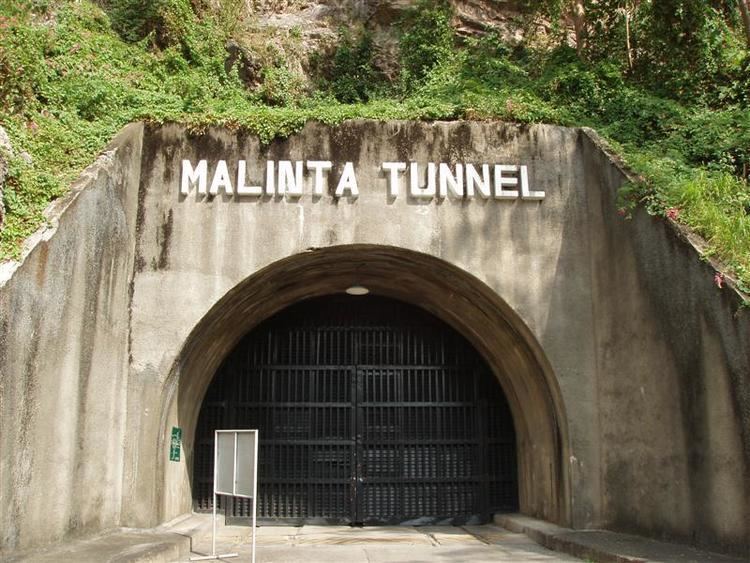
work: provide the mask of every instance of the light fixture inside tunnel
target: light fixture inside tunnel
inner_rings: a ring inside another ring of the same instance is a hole
[[[363,286],[358,285],[354,285],[346,289],[346,293],[350,295],[360,296],[369,294],[369,289]]]

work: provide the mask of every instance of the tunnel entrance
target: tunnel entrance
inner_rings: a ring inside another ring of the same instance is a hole
[[[207,390],[197,421],[193,475],[194,510],[212,510],[213,432],[215,428],[259,428],[260,436],[258,514],[263,521],[284,523],[417,524],[486,522],[494,512],[518,510],[518,487],[515,432],[510,409],[499,383],[481,357],[457,331],[420,308],[387,297],[340,295],[311,298],[284,309],[249,332],[225,359]],[[225,509],[229,517],[242,518],[251,514],[249,501],[227,499]]]

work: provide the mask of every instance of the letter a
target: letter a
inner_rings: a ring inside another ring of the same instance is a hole
[[[344,167],[341,177],[336,189],[335,194],[336,197],[344,197],[345,192],[349,192],[349,196],[353,199],[358,198],[359,194],[357,182],[353,164],[352,162],[347,162]]]

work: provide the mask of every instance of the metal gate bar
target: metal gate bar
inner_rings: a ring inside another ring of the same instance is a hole
[[[193,493],[195,510],[211,510],[212,442],[214,428],[260,428],[258,516],[264,520],[288,523],[315,522],[380,524],[449,522],[455,524],[486,521],[493,512],[517,509],[517,485],[514,429],[509,409],[500,387],[483,362],[463,337],[421,309],[386,298],[338,296],[309,300],[289,308],[249,333],[220,367],[203,402],[196,432]],[[249,515],[249,502],[231,499],[225,508],[230,516],[240,518]]]

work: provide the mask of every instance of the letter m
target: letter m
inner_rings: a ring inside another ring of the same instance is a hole
[[[207,194],[207,160],[200,160],[194,169],[190,160],[182,160],[181,195],[188,195],[192,187],[198,184],[198,194]]]

